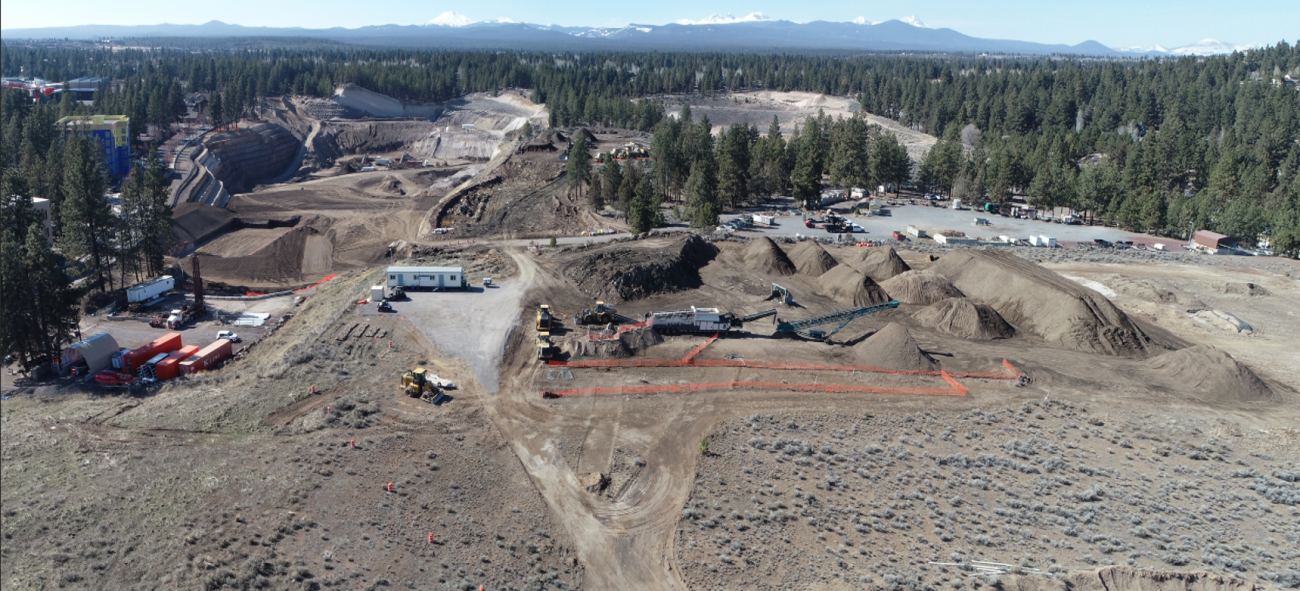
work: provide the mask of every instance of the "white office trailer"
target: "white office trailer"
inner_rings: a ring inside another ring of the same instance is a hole
[[[155,279],[127,288],[127,299],[128,303],[135,303],[146,302],[167,292],[175,288],[174,278],[168,274]]]
[[[389,288],[400,286],[406,289],[464,289],[469,286],[462,267],[389,266],[387,271],[388,279],[387,284]]]

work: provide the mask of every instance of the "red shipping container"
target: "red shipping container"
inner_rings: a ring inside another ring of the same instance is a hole
[[[153,357],[160,353],[169,353],[179,350],[182,346],[181,333],[170,333],[128,353],[123,356],[123,369],[128,372],[133,373]]]
[[[172,353],[165,359],[156,365],[156,372],[159,380],[168,380],[173,379],[179,376],[180,368],[180,363],[192,356],[200,350],[199,346],[191,345],[182,347],[182,348]]]
[[[224,339],[220,339],[200,350],[193,356],[180,363],[180,372],[183,376],[203,371],[212,367],[221,361],[231,356],[233,351],[231,341]]]

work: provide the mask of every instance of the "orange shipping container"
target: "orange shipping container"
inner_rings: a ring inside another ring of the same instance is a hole
[[[233,351],[231,341],[224,339],[219,339],[195,353],[196,354],[180,363],[180,372],[183,376],[203,371],[212,367],[221,361],[231,356]]]
[[[169,353],[179,350],[182,346],[181,333],[172,332],[128,353],[123,356],[123,369],[132,374],[151,359],[160,353]]]
[[[189,345],[182,348],[172,353],[165,359],[156,365],[156,372],[159,380],[169,380],[178,377],[180,369],[180,363],[192,356],[200,350],[199,346]]]

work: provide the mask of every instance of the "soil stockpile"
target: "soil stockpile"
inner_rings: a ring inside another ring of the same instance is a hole
[[[945,255],[927,269],[946,277],[966,295],[986,302],[1020,332],[1037,334],[1054,346],[1093,353],[1127,356],[1145,356],[1149,354],[1151,340],[1121,310],[1103,296],[1055,273],[1007,252],[987,250],[958,250]]]
[[[1269,399],[1273,396],[1272,390],[1248,367],[1237,361],[1228,353],[1208,345],[1198,345],[1167,353],[1151,359],[1147,363],[1148,367],[1160,374],[1195,392],[1226,401],[1249,401]]]
[[[867,248],[850,263],[860,272],[879,282],[911,270],[910,266],[902,260],[892,247],[875,247]]]
[[[929,305],[951,298],[960,298],[964,295],[944,277],[933,272],[912,270],[897,275],[881,282],[880,285],[895,299],[902,303],[909,304]]]
[[[951,335],[972,340],[986,340],[1010,338],[1014,336],[1014,329],[991,306],[960,297],[953,297],[933,304],[917,312],[912,317],[924,326]]]
[[[819,279],[822,294],[835,300],[845,305],[856,306],[867,306],[881,304],[891,301],[890,295],[878,284],[871,278],[860,273],[845,265],[838,265],[822,275]]]
[[[795,266],[799,273],[817,278],[840,263],[818,243],[812,240],[808,240],[798,244],[789,251],[788,256]]]
[[[581,259],[565,271],[565,275],[573,279],[580,289],[591,297],[613,302],[637,300],[655,294],[676,292],[699,287],[702,283],[699,274],[699,268],[709,262],[719,251],[714,245],[693,234],[676,240],[662,249],[639,245],[635,247],[618,246],[601,250]]]
[[[657,331],[650,329],[628,331],[621,334],[618,339],[599,341],[590,341],[584,336],[565,343],[561,348],[570,354],[570,358],[625,358],[663,342],[663,338]]]
[[[749,268],[763,273],[787,276],[792,275],[797,271],[794,264],[781,247],[767,237],[763,237],[752,242],[744,251],[742,256],[745,264]]]
[[[1269,291],[1263,287],[1253,283],[1245,282],[1231,282],[1226,283],[1223,290],[1225,294],[1231,294],[1253,296],[1264,296],[1271,295]]]
[[[891,323],[856,346],[858,357],[867,364],[886,369],[899,370],[931,370],[938,369],[938,363],[923,352],[907,330],[899,324]]]

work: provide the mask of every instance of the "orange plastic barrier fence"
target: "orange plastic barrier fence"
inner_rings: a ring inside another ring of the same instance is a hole
[[[632,324],[619,326],[614,334],[594,334],[588,333],[588,341],[616,340],[624,333],[649,327],[651,323],[647,321]]]
[[[549,398],[606,395],[681,393],[725,389],[748,388],[811,392],[901,394],[940,396],[967,396],[967,390],[949,378],[949,382],[957,387],[949,389],[927,388],[889,388],[859,385],[821,384],[795,384],[749,381],[673,385],[588,388],[546,391],[543,396]]]
[[[711,344],[718,340],[719,336],[716,332],[713,336],[687,354],[681,361],[684,364],[690,363],[693,359],[695,357],[707,347]]]
[[[1016,379],[1017,379],[1023,375],[1006,359],[1004,358],[1002,362],[1005,368],[1006,368],[1014,374]]]
[[[296,290],[292,290],[296,293],[302,292],[319,286],[337,277],[337,274],[330,274],[315,284],[307,287]]]
[[[1010,375],[1004,372],[972,372],[948,374],[942,371],[928,370],[894,370],[864,365],[830,365],[810,363],[748,361],[741,359],[695,360],[690,358],[699,352],[694,352],[681,360],[662,360],[640,359],[569,361],[551,360],[547,364],[572,368],[609,368],[620,367],[653,368],[708,367],[723,367],[756,369],[861,372],[935,376],[948,375],[961,378],[1014,380],[1020,378],[1018,373]]]
[[[953,389],[960,392],[964,396],[968,394],[967,389],[951,377],[947,372],[941,371],[941,375],[945,381],[946,381],[951,385]]]

